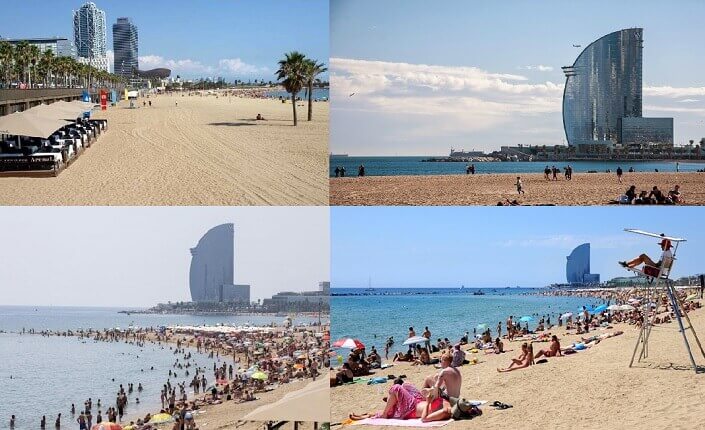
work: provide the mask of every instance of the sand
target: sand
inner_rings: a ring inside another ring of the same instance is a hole
[[[72,164],[57,177],[41,178],[0,177],[0,205],[313,205],[328,205],[328,102],[314,103],[313,121],[306,122],[306,104],[302,103],[298,110],[300,122],[293,128],[291,104],[273,100],[231,97],[199,96],[185,97],[162,95],[139,100],[139,109],[129,109],[124,101],[104,112],[97,111],[93,117],[109,119],[109,129]],[[152,100],[152,107],[141,107],[143,100]],[[259,112],[268,121],[254,121]]]
[[[491,403],[496,400],[513,405],[512,409],[498,410],[484,405],[483,415],[471,421],[452,422],[443,428],[451,430],[469,428],[498,429],[514,428],[533,429],[573,428],[592,429],[643,428],[701,429],[705,413],[705,373],[694,374],[676,323],[655,326],[652,332],[648,359],[632,368],[628,366],[639,331],[630,325],[614,325],[625,331],[624,335],[604,340],[590,349],[565,357],[550,358],[548,362],[525,369],[501,374],[495,368],[508,366],[511,358],[518,356],[521,342],[505,342],[505,348],[513,351],[498,355],[468,354],[467,358],[479,357],[480,364],[462,366],[463,384],[461,396],[471,399],[487,400]],[[366,412],[382,410],[383,404],[381,400],[390,383],[382,385],[348,385],[331,389],[332,423],[341,423],[350,412]],[[430,367],[398,364],[377,374],[408,375],[408,381],[420,386],[424,376],[436,370]],[[688,313],[701,340],[705,342],[705,310],[700,309]],[[580,337],[575,335],[568,336],[556,330],[564,348]],[[698,365],[705,366],[705,360],[691,341]],[[534,347],[545,348],[549,343],[534,343]],[[436,329],[433,337],[443,336],[442,330]],[[372,426],[348,427],[364,429]],[[602,333],[599,329],[590,334]]]
[[[566,181],[561,178],[557,181],[546,181],[542,174],[521,174],[525,194],[518,196],[515,185],[517,174],[438,175],[428,176],[370,176],[362,178],[330,178],[330,205],[495,205],[500,201],[517,199],[523,205],[605,205],[625,192],[630,185],[636,185],[637,190],[650,190],[655,185],[667,192],[679,183],[687,205],[705,205],[705,173],[625,173],[621,184],[617,181],[616,174],[598,173],[574,173],[572,181]]]

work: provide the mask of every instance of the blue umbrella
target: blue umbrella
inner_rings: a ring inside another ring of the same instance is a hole
[[[593,309],[593,313],[599,313],[604,311],[607,310],[607,306],[603,304],[598,306]]]
[[[529,316],[523,316],[520,318],[520,322],[528,322],[533,320],[533,317]]]

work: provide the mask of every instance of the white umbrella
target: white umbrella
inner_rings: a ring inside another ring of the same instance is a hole
[[[563,314],[562,313],[561,318],[567,318],[565,319],[572,317],[574,313],[568,312]]]
[[[628,304],[624,304],[626,305],[622,305],[618,308],[620,308],[620,310],[629,311],[636,309],[632,306]]]
[[[607,307],[608,310],[613,311],[617,311],[621,310],[621,306],[619,305],[614,304]]]
[[[415,336],[409,338],[403,342],[403,345],[409,345],[429,342],[430,341],[426,338],[422,336]]]

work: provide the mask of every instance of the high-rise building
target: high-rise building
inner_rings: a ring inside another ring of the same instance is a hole
[[[35,45],[43,53],[49,50],[57,57],[63,57],[61,56],[76,58],[76,49],[72,42],[66,38],[60,37],[49,37],[47,38],[10,39],[0,39],[14,45],[19,43],[25,41],[31,45]]]
[[[138,34],[137,27],[131,22],[129,18],[121,17],[117,21],[112,27],[113,33],[113,42],[114,60],[113,71],[115,74],[129,78],[133,76],[133,72],[138,70]]]
[[[672,118],[642,118],[642,68],[643,28],[632,28],[614,32],[604,36],[587,46],[577,58],[572,66],[562,67],[566,78],[563,100],[563,121],[568,145],[576,147],[595,147],[612,148],[616,145],[655,145],[673,144]],[[671,122],[670,130],[668,120]]]
[[[567,282],[571,284],[598,284],[600,280],[599,274],[594,274],[590,273],[590,243],[584,243],[575,248],[567,258],[566,269],[566,274]]]
[[[74,42],[77,51],[78,61],[109,72],[107,53],[106,19],[104,11],[97,8],[96,3],[88,2],[74,12],[73,20]]]
[[[234,274],[234,226],[231,222],[212,228],[200,239],[196,247],[190,249],[192,258],[191,262],[189,280],[192,302],[235,302],[248,304],[250,300],[250,285],[238,284],[233,284]]]

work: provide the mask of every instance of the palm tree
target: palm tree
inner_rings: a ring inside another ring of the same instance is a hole
[[[12,70],[14,66],[15,56],[15,49],[13,45],[6,41],[0,40],[0,78],[4,84],[4,86],[8,86],[11,80],[11,76]]]
[[[54,70],[56,59],[52,50],[47,49],[41,56],[37,65],[37,71],[42,78],[45,88],[49,87],[50,80]]]
[[[296,100],[296,96],[301,90],[306,82],[306,77],[305,73],[306,65],[306,59],[305,55],[296,51],[293,51],[285,54],[285,58],[279,61],[279,69],[277,72],[277,77],[281,82],[287,92],[291,93],[294,126],[297,126]]]
[[[28,84],[29,88],[32,88],[32,72],[34,71],[37,64],[41,56],[41,52],[38,46],[34,45],[30,45],[28,49],[28,58],[27,56],[28,64]]]
[[[29,50],[30,44],[26,41],[20,41],[15,47],[15,71],[18,77],[18,80],[26,82],[25,78],[30,55]]]
[[[327,69],[324,63],[318,63],[317,60],[307,59],[305,62],[305,68],[306,80],[308,96],[308,116],[307,120],[310,121],[312,120],[312,97],[313,85],[316,81],[321,82],[317,77],[322,73],[328,70]]]

